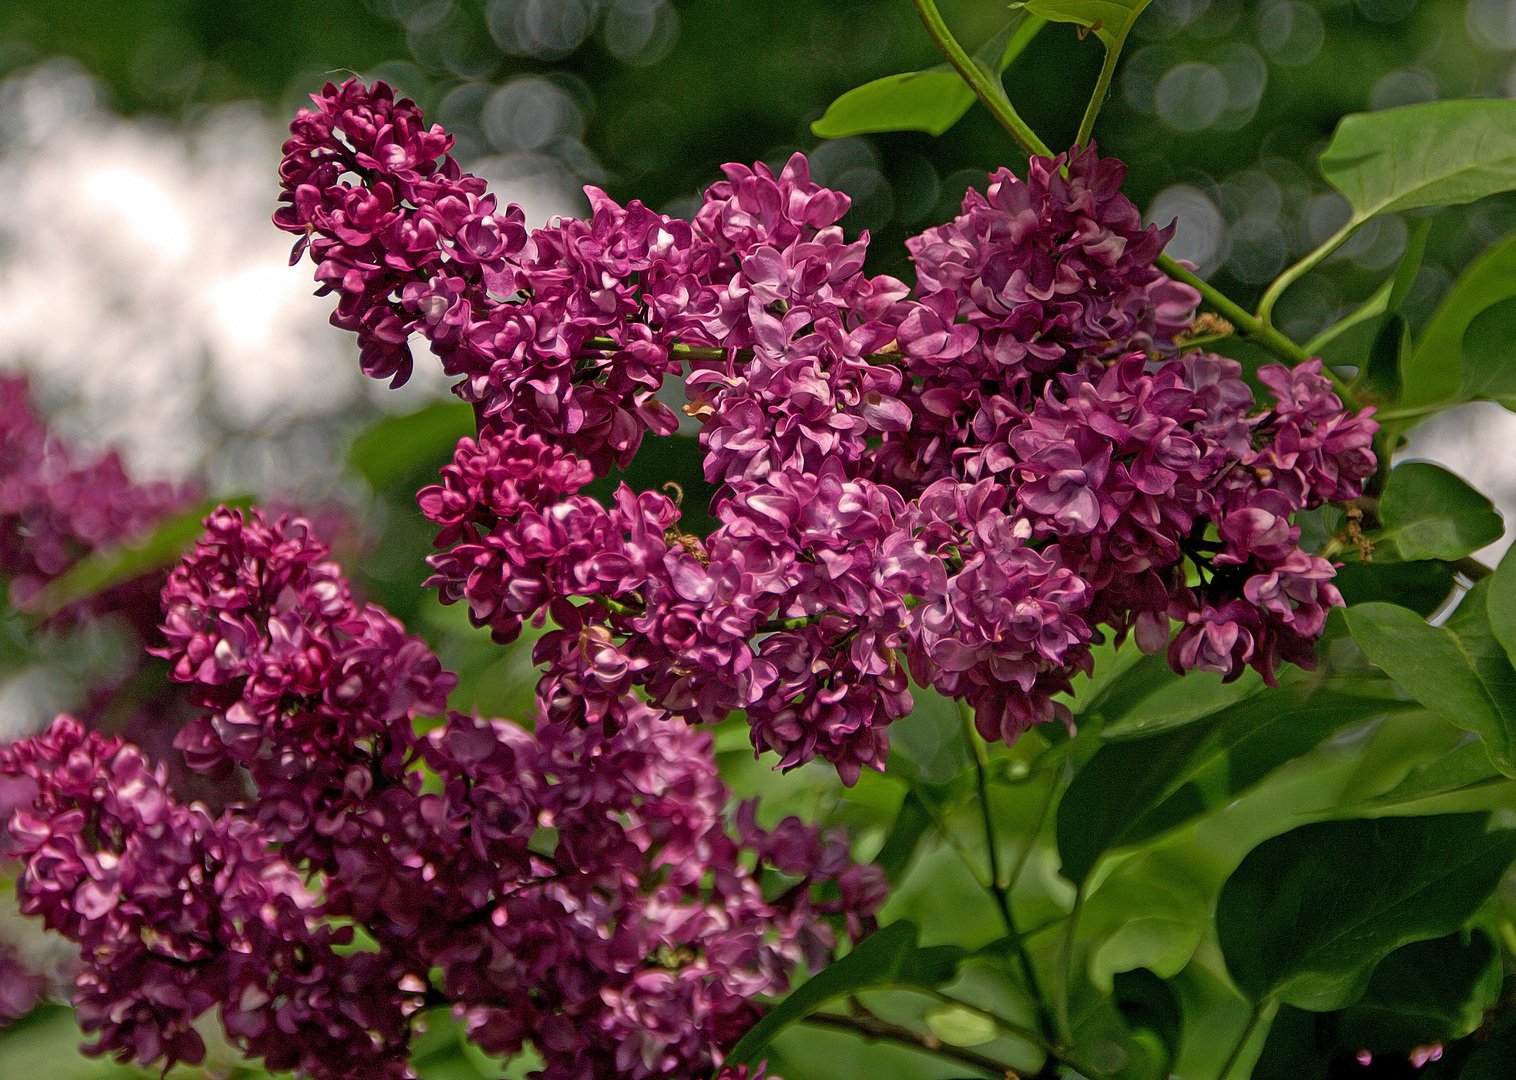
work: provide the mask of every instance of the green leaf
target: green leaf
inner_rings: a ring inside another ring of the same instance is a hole
[[[837,98],[810,128],[816,137],[832,139],[862,134],[898,131],[921,131],[939,137],[958,122],[976,99],[973,91],[948,63],[931,68],[887,76],[856,87]],[[975,59],[985,70],[998,74],[1005,71],[1023,51],[1045,24],[1044,19],[1028,18],[1023,10],[1014,10],[1011,22],[977,52]]]
[[[1371,320],[1381,319],[1389,309],[1388,303],[1395,284],[1394,279],[1383,282],[1365,301],[1336,323],[1322,331],[1302,347],[1311,356],[1320,356],[1335,364],[1340,361],[1334,350],[1328,353],[1327,348],[1349,331]],[[1344,356],[1340,358],[1341,363],[1356,363],[1356,357]]]
[[[1160,1073],[1165,1076],[1170,1074],[1172,1064],[1178,1055],[1182,1033],[1183,1021],[1181,1002],[1173,986],[1152,972],[1143,968],[1117,974],[1114,979],[1113,996],[1117,1008],[1134,1031],[1150,1031],[1158,1036],[1167,1052]]]
[[[1350,558],[1338,570],[1334,583],[1348,605],[1380,601],[1392,603],[1409,608],[1424,616],[1442,607],[1454,585],[1455,575],[1451,565],[1438,561],[1399,562],[1378,560],[1366,564]]]
[[[1457,933],[1404,946],[1387,955],[1374,971],[1362,998],[1340,1016],[1337,1041],[1341,1047],[1381,1053],[1399,1051],[1459,1038],[1475,1030],[1483,1021],[1485,1010],[1499,999],[1503,975],[1499,954],[1488,936],[1478,930],[1470,934]]]
[[[1345,610],[1350,633],[1368,658],[1421,703],[1456,726],[1479,735],[1493,764],[1508,776],[1516,776],[1516,671],[1489,629],[1487,617],[1481,626],[1478,612],[1483,609],[1485,590],[1477,589],[1466,596],[1458,611],[1464,617],[1440,626],[1431,626],[1413,611],[1390,604],[1370,603]]]
[[[1488,615],[1492,632],[1514,664],[1516,664],[1516,546],[1508,550],[1488,582],[1486,598]]]
[[[1391,289],[1386,301],[1385,311],[1387,316],[1399,312],[1414,283],[1422,265],[1427,240],[1433,221],[1433,217],[1420,217],[1410,225],[1405,249],[1390,282]]]
[[[1510,1080],[1511,1061],[1516,1061],[1516,1022],[1507,1014],[1495,1018],[1494,1031],[1490,1037],[1479,1044],[1469,1056],[1458,1074],[1459,1080]]]
[[[1492,502],[1455,475],[1437,465],[1424,462],[1408,462],[1391,470],[1378,508],[1382,529],[1372,536],[1377,557],[1388,555],[1400,561],[1460,559],[1501,537],[1504,525]]]
[[[868,989],[890,986],[937,987],[951,980],[966,952],[953,946],[917,947],[918,933],[914,924],[904,920],[890,925],[867,937],[847,955],[809,979],[773,1008],[733,1047],[728,1059],[735,1064],[756,1064],[771,1040],[788,1026],[799,1021],[833,999]]]
[[[1487,400],[1496,402],[1509,409],[1516,410],[1516,336],[1516,298],[1509,298],[1487,307],[1471,320],[1464,335],[1461,348],[1462,382],[1459,392],[1459,400]]]
[[[406,415],[386,417],[375,422],[355,437],[348,451],[348,463],[364,477],[374,491],[387,491],[400,482],[410,480],[418,474],[435,472],[451,455],[458,440],[476,430],[471,406],[453,401],[439,401]]]
[[[202,520],[221,505],[244,510],[253,503],[249,495],[221,500],[211,500],[160,522],[153,532],[131,543],[100,550],[81,560],[38,592],[27,605],[27,611],[45,618],[55,615],[69,605],[146,574],[169,567],[202,535]]]
[[[1473,320],[1486,309],[1516,295],[1516,232],[1482,254],[1453,285],[1427,324],[1409,359],[1402,367],[1401,406],[1419,406],[1456,399],[1463,383],[1462,351],[1465,334]]]
[[[1331,1062],[1335,1048],[1329,1045],[1323,1047],[1318,1028],[1318,1015],[1312,1012],[1281,1006],[1269,1027],[1267,1038],[1250,1076],[1250,1080],[1301,1080],[1306,1077],[1325,1077],[1331,1075]]]
[[[1316,1011],[1342,1008],[1360,998],[1378,961],[1402,945],[1452,933],[1464,925],[1494,889],[1516,856],[1516,831],[1489,832],[1488,814],[1334,821],[1308,825],[1263,843],[1246,857],[1221,890],[1216,917],[1217,934],[1232,980],[1255,1002],[1274,1000]]]
[[[999,1030],[995,1022],[982,1013],[957,1004],[945,1004],[929,1009],[924,1018],[930,1031],[943,1042],[951,1045],[968,1047],[980,1045],[993,1041],[999,1036]]]
[[[1409,324],[1403,315],[1395,313],[1388,316],[1378,330],[1370,347],[1366,363],[1357,385],[1361,398],[1380,403],[1394,400],[1401,389],[1400,370],[1403,359],[1409,354],[1411,342]]]
[[[1208,883],[1183,854],[1160,849],[1120,863],[1086,901],[1078,924],[1080,936],[1090,943],[1087,967],[1091,984],[1102,993],[1111,993],[1116,977],[1142,968],[1165,978],[1178,974],[1189,963],[1209,924],[1214,885]]]
[[[903,800],[894,822],[874,861],[883,871],[891,883],[898,882],[913,858],[922,839],[931,827],[933,820],[930,811],[915,791],[908,791]]]
[[[1359,810],[1385,809],[1449,795],[1471,792],[1480,789],[1511,784],[1511,779],[1493,767],[1483,743],[1477,739],[1465,743],[1440,757],[1413,767],[1399,784],[1365,803]]]
[[[1151,0],[1028,0],[1025,10],[1050,21],[1076,24],[1094,32],[1108,48],[1122,43],[1138,17]]]
[[[936,136],[942,135],[960,120],[975,100],[975,93],[950,66],[944,64],[925,70],[902,73],[877,79],[847,92],[835,100],[812,126],[812,133],[819,138],[836,138],[869,133],[900,131],[921,131]]]
[[[1106,851],[1143,842],[1208,811],[1216,803],[1252,786],[1277,766],[1315,747],[1326,737],[1348,726],[1406,707],[1385,698],[1336,690],[1317,690],[1303,680],[1242,703],[1208,719],[1142,739],[1132,739],[1104,744],[1076,775],[1058,808],[1056,836],[1066,878],[1082,884]]]
[[[1457,205],[1516,188],[1516,101],[1497,99],[1430,102],[1343,117],[1322,156],[1319,164],[1324,178],[1346,197],[1353,212],[1349,224],[1361,223],[1378,215],[1430,206]]]

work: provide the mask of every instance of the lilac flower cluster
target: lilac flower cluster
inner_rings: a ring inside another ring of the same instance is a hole
[[[373,362],[371,326],[402,350],[405,333],[425,337],[481,420],[420,506],[441,528],[430,583],[503,641],[551,618],[536,647],[543,712],[558,722],[619,731],[635,687],[657,707],[696,722],[744,711],[757,749],[774,751],[785,768],[822,756],[849,782],[886,759],[889,725],[911,710],[909,679],[970,703],[985,737],[1011,740],[1030,725],[1068,714],[1056,701],[1106,631],[1167,653],[1175,669],[1272,675],[1281,660],[1308,666],[1328,608],[1339,602],[1330,562],[1301,550],[1294,512],[1356,496],[1375,466],[1370,413],[1348,414],[1316,362],[1258,373],[1273,400],[1260,408],[1235,361],[1181,347],[1200,296],[1154,266],[1171,232],[1147,227],[1120,189],[1125,167],[1088,149],[1073,158],[1033,158],[1026,180],[1001,169],[983,194],[970,190],[958,217],[910,241],[916,285],[863,272],[869,238],[843,235],[847,196],[814,184],[800,154],[780,170],[729,164],[688,223],[589,190],[592,217],[526,232],[444,153],[449,138],[383,85],[328,87],[291,127],[278,224],[309,243],[323,290],[339,293],[338,323],[358,329],[371,374],[405,374],[410,357]],[[608,507],[583,494],[584,485],[674,423],[651,394],[681,371],[715,498],[716,530],[704,538],[684,533],[674,499],[621,487]],[[373,205],[384,225],[352,227],[353,214]]]
[[[386,611],[357,599],[306,520],[221,509],[206,519],[204,538],[173,572],[163,592],[163,656],[204,711],[176,741],[194,768],[239,774],[251,793],[218,813],[180,799],[137,748],[60,718],[46,734],[0,751],[0,774],[35,785],[10,826],[24,869],[17,886],[24,910],[80,944],[84,963],[74,998],[94,1051],[144,1063],[200,1060],[205,1050],[193,1022],[216,1007],[231,1043],[270,1065],[312,1077],[411,1077],[407,1046],[426,1009],[447,1004],[484,1050],[510,1056],[531,1045],[543,1060],[542,1079],[706,1077],[757,1016],[756,996],[782,993],[795,966],[823,964],[837,943],[835,923],[861,934],[883,895],[878,871],[850,863],[846,844],[791,819],[766,832],[747,804],[731,820],[707,735],[628,699],[613,737],[581,726],[543,724],[535,734],[515,724],[452,712],[421,734],[419,721],[443,714],[454,677]],[[498,508],[578,475],[572,465],[492,489]]]
[[[120,457],[113,451],[94,454],[74,449],[52,434],[32,404],[29,385],[24,376],[0,374],[0,577],[8,578],[11,601],[22,608],[46,585],[92,552],[143,536],[163,518],[186,507],[195,495],[188,487],[166,483],[136,483],[127,476]],[[158,582],[149,578],[121,584],[63,612],[66,621],[112,612],[149,625],[155,617]]]

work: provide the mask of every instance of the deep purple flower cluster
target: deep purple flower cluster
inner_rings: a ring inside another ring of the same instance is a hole
[[[36,785],[10,826],[25,868],[17,888],[24,908],[81,945],[84,963],[74,998],[93,1050],[144,1063],[200,1060],[204,1050],[193,1021],[218,1007],[229,1040],[245,1052],[309,1077],[409,1077],[408,1042],[424,1009],[446,1003],[485,1050],[509,1056],[529,1045],[543,1058],[543,1080],[707,1076],[757,1016],[754,996],[782,993],[796,965],[824,963],[836,943],[834,921],[859,934],[882,899],[879,873],[850,863],[846,843],[790,820],[766,832],[746,805],[731,820],[707,735],[628,699],[615,734],[545,723],[536,734],[512,723],[453,713],[422,735],[416,722],[443,713],[454,678],[382,608],[358,601],[306,521],[222,509],[207,519],[204,538],[173,572],[163,592],[163,656],[205,711],[177,740],[195,768],[237,772],[252,793],[219,813],[179,800],[138,749],[60,718],[46,734],[0,751],[0,773]],[[499,509],[575,479],[578,469],[561,457],[558,466],[490,489]]]
[[[1168,655],[1175,669],[1273,673],[1281,659],[1308,666],[1328,607],[1339,602],[1330,562],[1300,550],[1294,512],[1356,495],[1374,467],[1370,413],[1347,414],[1317,362],[1259,372],[1274,401],[1260,410],[1234,361],[1181,347],[1200,296],[1154,266],[1171,231],[1147,228],[1120,189],[1125,167],[1088,150],[1072,158],[1033,159],[1025,181],[1001,169],[953,220],[909,241],[917,283],[863,273],[868,236],[849,241],[838,225],[849,199],[814,183],[800,154],[779,170],[728,164],[689,223],[589,192],[592,217],[509,234],[483,251],[460,238],[473,212],[508,221],[443,151],[448,139],[384,85],[328,87],[291,127],[280,226],[309,238],[323,290],[340,292],[339,323],[424,335],[482,421],[420,505],[441,528],[430,583],[506,641],[529,619],[555,624],[536,646],[546,715],[612,733],[625,724],[629,690],[640,687],[656,706],[695,721],[745,711],[755,744],[788,768],[820,755],[848,781],[885,761],[888,726],[912,708],[907,676],[972,705],[984,736],[1005,739],[1067,712],[1054,700],[1090,662],[1090,645],[1108,630]],[[581,493],[589,479],[630,458],[643,435],[673,427],[653,393],[665,377],[682,370],[719,526],[707,538],[685,534],[673,499],[621,488],[608,508]],[[378,200],[385,227],[353,230],[344,215]],[[376,375],[402,371],[403,364],[365,364]]]
[[[195,494],[188,487],[166,483],[138,483],[129,479],[117,452],[91,453],[72,448],[52,434],[33,406],[28,383],[24,376],[0,374],[0,578],[9,579],[10,598],[17,606],[24,607],[40,589],[94,551],[141,537],[164,517],[187,506]],[[121,584],[61,613],[69,620],[112,612],[148,624],[156,617],[157,581],[147,578]]]

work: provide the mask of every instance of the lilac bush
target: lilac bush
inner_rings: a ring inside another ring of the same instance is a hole
[[[1163,254],[1175,228],[1147,225],[1090,137],[1104,81],[1070,150],[1050,153],[924,0],[913,2],[950,63],[1029,154],[965,193],[960,214],[907,241],[912,281],[868,272],[869,236],[847,234],[848,196],[813,181],[809,160],[727,165],[686,221],[587,187],[589,215],[532,228],[451,157],[453,137],[383,82],[328,84],[290,125],[277,213],[371,377],[404,384],[424,342],[474,419],[416,505],[434,540],[424,584],[501,646],[529,638],[536,685],[527,715],[502,720],[457,705],[459,681],[428,643],[352,584],[306,515],[220,505],[173,567],[61,603],[56,584],[185,510],[190,492],[131,484],[115,458],[78,456],[49,436],[18,382],[0,382],[0,573],[40,633],[119,609],[137,612],[141,679],[163,679],[159,709],[127,734],[87,713],[0,749],[19,907],[78,947],[73,1003],[90,1052],[153,1067],[205,1061],[211,1014],[235,1052],[307,1078],[416,1078],[420,1036],[450,1023],[483,1054],[519,1061],[541,1080],[777,1080],[776,1035],[798,1021],[924,1052],[989,1076],[1114,1077],[1300,1075],[1302,1060],[1477,1061],[1481,1046],[1439,1056],[1445,1040],[1499,1040],[1501,878],[1516,859],[1516,837],[1476,813],[1507,794],[1516,573],[1472,558],[1494,512],[1450,473],[1388,461],[1416,408],[1397,401],[1411,333],[1399,313],[1415,265],[1303,348],[1270,323],[1277,295],[1385,206],[1415,209],[1486,194],[1392,168],[1368,181],[1354,172],[1410,137],[1389,127],[1377,149],[1322,158],[1354,214],[1342,235],[1282,274],[1251,313]],[[877,830],[853,837],[737,796],[717,766],[729,724],[779,773],[819,761],[834,799]],[[640,449],[692,429],[710,505],[625,482]],[[1483,311],[1464,320],[1465,397],[1508,398]],[[926,892],[961,901],[945,852],[990,907],[991,936],[966,904],[933,927],[899,917]],[[1106,82],[1124,39],[1077,0],[1034,0],[1014,19],[1077,21],[1107,47]],[[1477,110],[1468,174],[1487,175],[1497,124]],[[1266,814],[1236,810],[1286,764],[1295,778]],[[1376,319],[1369,355],[1326,361],[1336,338]],[[1419,974],[1432,969],[1464,1011],[1427,1007]],[[1191,824],[1214,812],[1247,840],[1201,838]],[[39,990],[30,971],[0,1012],[23,1012]],[[963,719],[960,734],[928,716],[942,700]],[[1354,746],[1370,746],[1355,773],[1331,772]],[[1194,1048],[1220,1022],[1227,1045]],[[1028,929],[1031,906],[1058,914]],[[1384,1015],[1412,1018],[1386,1038]]]

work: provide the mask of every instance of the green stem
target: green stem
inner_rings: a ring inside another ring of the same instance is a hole
[[[1210,306],[1234,325],[1241,334],[1256,341],[1275,355],[1294,364],[1302,363],[1312,358],[1303,348],[1270,326],[1261,321],[1217,289],[1166,255],[1160,255],[1157,260],[1158,267],[1171,277],[1196,289]]]
[[[724,360],[730,351],[724,348],[691,346],[674,343],[669,346],[670,355],[676,358],[687,360]],[[605,337],[590,338],[587,344],[590,349],[609,351],[619,350],[623,347],[612,339]]]
[[[1266,326],[1270,325],[1273,308],[1284,292],[1297,280],[1316,266],[1346,241],[1361,222],[1351,219],[1320,245],[1297,262],[1283,271],[1269,286],[1260,300],[1257,312],[1258,321]]]
[[[1007,932],[1013,942],[1016,955],[1029,995],[1036,1006],[1039,1024],[1045,1038],[1051,1041],[1054,1036],[1054,1026],[1031,959],[1015,921],[1009,886],[1002,882],[997,836],[989,795],[986,747],[975,731],[972,718],[963,701],[957,702],[963,723],[964,736],[973,751],[978,797],[985,834],[990,872],[989,889],[999,910]],[[1028,849],[1035,840],[1035,831],[1028,843]]]
[[[1237,1064],[1256,1027],[1266,1012],[1268,1002],[1264,1000],[1255,1005],[1249,1018],[1236,1043],[1217,1076],[1217,1080],[1226,1080]]]
[[[911,0],[930,37],[995,118],[1028,153],[1051,157],[1053,152],[1022,119],[1006,97],[1003,88],[972,60],[945,24],[934,0]]]
[[[1376,415],[1375,419],[1381,422],[1387,422],[1411,419],[1416,419],[1430,415],[1440,411],[1448,404],[1444,403],[1380,411]]]
[[[1056,1062],[1063,1064],[1090,1078],[1099,1076],[1100,1072],[1075,1056],[1062,1046],[1023,1025],[1010,1020],[998,1014],[940,990],[928,990],[912,987],[942,1002],[968,1011],[992,1024],[1003,1034],[1026,1042],[1040,1050]]]
[[[1075,146],[1083,148],[1089,145],[1095,123],[1109,90],[1115,69],[1126,37],[1122,36],[1106,48],[1102,65],[1096,84],[1080,124],[1075,140]]]
[[[1085,897],[1084,886],[1082,882],[1078,887],[1074,902],[1062,940],[1060,960],[1057,968],[1056,1001],[1056,1018],[1060,1037],[1066,1041],[1072,1041],[1072,1028],[1070,1022],[1070,1001],[1073,969],[1074,945],[1078,923]]]

